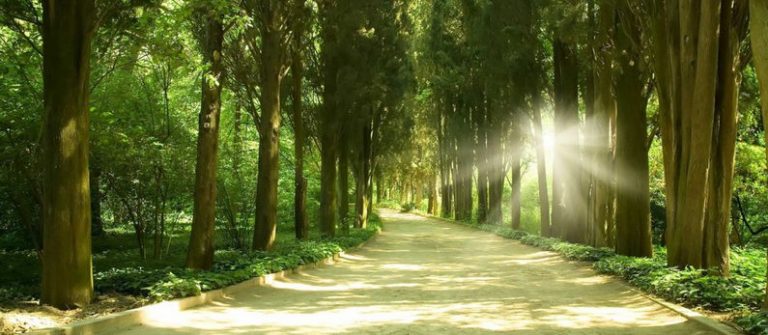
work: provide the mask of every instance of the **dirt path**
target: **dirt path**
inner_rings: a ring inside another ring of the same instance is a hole
[[[586,265],[565,261],[556,255],[469,228],[415,216],[382,211],[386,230],[363,249],[346,255],[339,264],[294,275],[267,286],[242,292],[228,299],[198,308],[169,315],[161,315],[142,326],[130,329],[119,334],[429,334],[479,334],[495,332],[522,334],[634,334],[693,335],[710,333],[612,279],[597,275]]]

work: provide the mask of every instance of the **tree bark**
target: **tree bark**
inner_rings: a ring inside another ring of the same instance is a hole
[[[43,245],[41,303],[61,308],[73,308],[89,304],[93,297],[92,260],[91,255],[91,218],[88,164],[89,160],[89,126],[88,109],[91,42],[95,29],[95,5],[93,0],[71,1],[59,1],[43,0],[43,49],[44,115],[42,140],[43,196]]]
[[[305,136],[303,117],[302,118],[303,110],[303,85],[304,67],[303,58],[304,36],[304,19],[303,15],[295,18],[293,47],[292,45],[291,58],[292,88],[291,92],[292,102],[292,119],[294,131],[294,155],[295,159],[294,168],[294,217],[295,235],[298,240],[305,240],[309,238],[309,226],[308,217],[306,211],[307,179],[304,175],[304,156]],[[300,0],[297,5],[299,13],[303,13],[304,0]]]
[[[321,174],[320,214],[319,219],[320,232],[322,237],[331,237],[335,236],[336,214],[336,189],[337,131],[338,127],[336,95],[337,91],[337,79],[339,68],[336,52],[337,40],[337,30],[336,23],[338,19],[336,13],[335,3],[325,3],[321,10],[323,24],[321,33],[324,47],[322,51],[324,89],[322,94],[323,104],[320,118]]]
[[[361,144],[362,144],[359,156],[360,160],[359,165],[359,171],[358,182],[356,190],[356,213],[355,228],[367,228],[369,210],[370,198],[371,170],[372,134],[371,125],[367,124],[362,128]]]
[[[586,211],[581,179],[581,162],[579,141],[578,94],[578,65],[575,45],[556,37],[554,43],[555,79],[555,114],[556,148],[555,164],[553,168],[553,195],[552,226],[554,235],[573,243],[584,243],[586,235],[585,223]]]
[[[730,207],[730,186],[732,181],[735,134],[737,85],[735,72],[739,41],[743,38],[744,2],[727,0],[702,2],[684,1],[673,3],[657,0],[653,33],[656,70],[659,90],[667,201],[667,240],[669,265],[681,267],[712,268],[721,275],[728,275],[727,228],[728,214],[722,211]]]
[[[262,19],[261,36],[262,40],[261,61],[261,90],[260,100],[261,106],[258,172],[256,198],[256,214],[252,247],[255,250],[271,250],[276,236],[277,210],[277,190],[279,174],[279,136],[281,119],[280,108],[280,94],[283,64],[282,59],[283,48],[280,6],[279,1],[269,0],[262,4]]]
[[[594,90],[594,112],[590,120],[591,129],[587,141],[592,149],[591,168],[592,195],[588,220],[590,224],[590,236],[589,243],[594,246],[609,246],[609,227],[613,225],[613,207],[614,199],[612,190],[615,182],[613,167],[613,151],[610,133],[611,126],[610,121],[615,118],[616,105],[612,92],[612,63],[611,54],[614,48],[612,36],[615,28],[615,9],[611,2],[602,1],[598,13],[598,30],[592,52],[595,89]]]
[[[198,134],[193,215],[192,227],[186,261],[186,267],[196,269],[209,269],[213,266],[217,187],[216,176],[217,170],[218,140],[220,125],[222,78],[223,67],[222,62],[223,26],[220,18],[212,15],[207,18],[205,49],[204,59],[210,66],[202,77],[201,98],[201,108],[198,123]]]
[[[533,105],[531,125],[536,143],[537,175],[539,199],[540,221],[540,235],[549,237],[553,236],[550,224],[550,212],[549,197],[546,162],[546,153],[545,148],[542,122],[541,117],[541,98],[539,93],[535,93],[533,101]]]
[[[768,129],[768,1],[760,0],[750,0],[750,4],[749,11],[750,15],[751,45],[754,58],[753,59],[760,86],[760,96],[761,100],[764,129]],[[763,309],[768,311],[768,279],[766,282],[766,294]],[[766,143],[768,143],[768,132],[765,132]],[[766,150],[766,157],[768,160],[768,147]]]
[[[642,63],[642,52],[637,42],[641,37],[638,23],[630,7],[629,0],[620,0],[617,4],[617,20],[615,37],[616,51],[614,55],[614,90],[616,97],[617,116],[616,161],[617,190],[616,195],[616,252],[623,255],[642,257],[652,257],[652,242],[650,218],[650,207],[648,157],[646,146],[647,135],[646,108],[647,101],[643,92],[644,84],[644,74],[640,67]]]
[[[349,217],[349,144],[349,130],[346,124],[339,124],[340,131],[339,132],[340,136],[338,146],[338,197],[339,201],[338,204],[339,222],[341,229],[345,234],[349,229],[348,215]],[[353,169],[353,174],[357,175]]]

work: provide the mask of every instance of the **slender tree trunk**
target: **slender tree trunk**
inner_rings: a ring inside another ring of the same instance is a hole
[[[261,72],[261,109],[258,170],[256,200],[256,215],[252,247],[255,250],[268,250],[272,248],[276,235],[277,211],[277,190],[279,174],[279,136],[281,119],[280,108],[280,95],[282,63],[282,32],[280,15],[278,5],[272,1],[267,1],[264,5],[262,29]]]
[[[79,307],[89,304],[93,297],[92,261],[91,254],[91,216],[88,163],[89,159],[88,131],[89,127],[88,109],[91,42],[95,28],[95,5],[93,0],[71,1],[43,0],[43,48],[44,116],[42,141],[43,195],[43,260],[41,303],[61,308]]]
[[[748,3],[740,0],[734,2],[732,7],[730,1],[725,1],[721,10],[721,23],[718,56],[718,71],[712,151],[712,166],[709,170],[709,187],[706,210],[707,218],[704,226],[703,267],[714,269],[724,276],[728,276],[730,272],[729,251],[730,253],[729,232],[735,158],[738,112],[738,99],[742,67],[740,57],[741,43],[746,37]]]
[[[537,172],[540,218],[540,235],[550,237],[554,236],[550,226],[550,211],[548,185],[546,162],[546,154],[541,116],[541,100],[540,93],[536,92],[533,101],[533,105],[531,125],[535,141],[536,149]]]
[[[323,24],[321,33],[324,47],[322,51],[323,71],[323,104],[320,117],[321,175],[320,211],[319,222],[321,237],[333,237],[335,233],[336,217],[337,212],[336,191],[337,132],[338,128],[336,95],[337,89],[338,62],[336,53],[337,37],[337,30],[336,23],[338,19],[336,13],[335,3],[325,3],[321,10]]]
[[[750,16],[751,44],[754,57],[753,59],[760,86],[760,96],[761,100],[764,129],[768,129],[768,1],[756,0],[750,0],[750,5],[749,10]],[[768,311],[768,279],[766,282],[766,294],[763,309]],[[768,143],[768,132],[765,132],[766,143]],[[766,150],[766,156],[768,159],[768,147]]]
[[[591,163],[592,195],[590,206],[591,210],[589,219],[591,232],[590,244],[594,246],[610,246],[609,239],[609,227],[613,225],[613,205],[614,199],[612,190],[615,182],[612,157],[611,120],[615,120],[616,105],[612,92],[612,63],[611,54],[613,50],[612,33],[615,29],[615,9],[611,2],[601,2],[598,14],[598,33],[593,47],[595,95],[594,100],[594,112],[590,120],[591,128],[588,141],[592,151]]]
[[[475,167],[477,171],[477,222],[481,224],[486,223],[488,218],[489,205],[488,200],[489,200],[488,187],[489,183],[488,168],[488,150],[487,143],[488,137],[487,120],[485,116],[486,109],[481,107],[475,107],[473,115],[473,119],[476,132],[476,138],[474,154]],[[491,223],[498,223],[491,221]]]
[[[209,269],[213,266],[215,221],[217,189],[216,177],[217,171],[218,137],[220,128],[221,94],[222,87],[220,83],[223,69],[221,52],[222,48],[224,31],[220,18],[211,16],[207,19],[205,59],[210,65],[208,72],[202,76],[202,84],[201,109],[198,122],[198,135],[193,220],[186,262],[187,267],[197,269]]]
[[[616,97],[617,114],[616,164],[617,177],[616,206],[616,250],[618,254],[641,257],[652,257],[652,242],[650,218],[650,207],[648,157],[646,146],[647,135],[646,108],[647,101],[643,92],[644,84],[644,74],[640,68],[642,60],[642,52],[636,43],[641,37],[638,23],[631,9],[628,0],[620,0],[617,4],[617,23],[615,37],[616,52],[614,59],[614,90]]]
[[[340,123],[339,128],[341,128],[338,146],[339,150],[338,155],[338,197],[339,201],[338,205],[339,221],[341,229],[345,234],[349,229],[348,215],[349,217],[349,161],[349,130],[346,125]],[[353,173],[356,178],[359,171],[355,170],[353,164]]]
[[[485,154],[487,162],[486,168],[488,179],[488,222],[495,224],[503,224],[504,220],[502,209],[503,192],[505,173],[502,142],[503,130],[504,126],[500,117],[501,111],[497,109],[492,109],[489,113],[490,117],[488,129],[490,129],[487,135],[487,148]],[[513,141],[509,141],[508,145],[512,146],[513,155],[518,152],[517,149],[521,149],[522,142],[514,138]],[[515,212],[520,210],[519,206],[515,207],[513,199],[512,216],[514,226]],[[519,124],[514,125],[518,130]]]
[[[586,238],[586,210],[581,180],[579,135],[578,100],[578,65],[575,45],[566,42],[557,37],[554,43],[555,77],[555,105],[556,151],[555,164],[553,170],[553,197],[552,226],[554,235],[573,243],[584,243]]]
[[[302,94],[304,69],[303,56],[303,39],[304,29],[303,22],[304,16],[295,19],[297,22],[294,27],[294,38],[291,53],[291,58],[292,88],[291,92],[292,102],[292,119],[294,131],[294,154],[295,158],[294,169],[294,177],[295,181],[294,194],[294,215],[295,235],[298,240],[306,240],[309,236],[309,226],[308,217],[306,211],[307,179],[304,175],[304,153],[305,139],[304,124],[302,115],[303,111],[303,105]],[[303,11],[304,1],[302,0],[297,4],[301,13]]]
[[[370,196],[369,198],[371,178],[371,162],[372,142],[371,138],[372,132],[370,125],[365,125],[362,130],[362,146],[359,154],[360,158],[359,167],[360,172],[358,179],[356,209],[356,213],[355,228],[366,228],[368,222],[369,206]]]

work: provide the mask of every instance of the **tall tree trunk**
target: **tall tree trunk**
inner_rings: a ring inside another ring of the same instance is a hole
[[[728,275],[727,227],[728,215],[722,212],[730,206],[730,190],[733,167],[733,149],[735,138],[735,99],[737,95],[734,68],[739,42],[744,34],[744,2],[727,0],[702,2],[688,1],[673,4],[657,0],[653,33],[660,102],[662,141],[664,152],[665,176],[667,200],[667,230],[668,262],[670,266],[705,268],[713,267],[722,275]],[[721,31],[728,36],[720,36]]]
[[[308,217],[306,211],[307,179],[304,175],[304,153],[305,139],[304,124],[302,115],[303,111],[303,94],[302,90],[303,86],[304,65],[303,61],[304,33],[304,15],[295,18],[295,24],[293,28],[294,37],[291,55],[292,91],[291,89],[292,105],[292,119],[294,131],[294,154],[295,158],[294,169],[294,217],[295,235],[298,240],[304,240],[309,238],[309,226]],[[299,13],[303,13],[304,9],[304,0],[300,0],[297,5]]]
[[[372,130],[370,125],[366,124],[362,129],[361,148],[359,155],[360,159],[359,166],[360,171],[356,190],[357,194],[356,207],[356,213],[355,228],[367,228],[369,209],[370,199],[369,192],[370,194],[371,172]]]
[[[555,79],[555,113],[556,149],[555,163],[553,169],[553,195],[552,226],[554,235],[561,237],[570,242],[577,243],[585,242],[586,233],[585,224],[586,210],[581,180],[579,135],[578,100],[578,65],[575,45],[556,37],[554,43]]]
[[[739,89],[741,82],[742,63],[740,57],[741,42],[746,38],[748,5],[746,1],[738,0],[731,5],[731,1],[725,1],[721,10],[721,23],[718,56],[718,71],[712,151],[712,161],[713,167],[709,169],[709,192],[706,209],[707,215],[704,233],[703,267],[716,269],[720,275],[728,276],[730,271],[729,255],[730,247],[728,232],[730,223],[737,129]]]
[[[260,101],[261,105],[258,172],[257,183],[254,232],[252,246],[253,250],[268,250],[272,248],[276,235],[277,211],[277,190],[279,174],[279,136],[281,119],[280,108],[280,96],[282,64],[282,31],[279,6],[278,1],[266,1],[263,5],[261,35],[262,40],[261,61],[261,90]]]
[[[611,55],[613,46],[612,39],[612,33],[615,28],[615,9],[611,2],[602,1],[598,13],[598,32],[593,47],[592,55],[594,62],[593,69],[595,87],[594,92],[594,112],[590,120],[590,133],[587,141],[592,149],[591,165],[592,193],[589,217],[591,237],[589,243],[594,246],[609,246],[609,227],[613,225],[613,207],[614,199],[612,190],[615,182],[612,157],[611,120],[615,119],[616,105],[612,92],[612,62]]]
[[[319,222],[321,237],[335,237],[336,213],[337,206],[336,199],[336,186],[337,136],[338,122],[336,97],[337,91],[337,78],[339,70],[337,55],[337,29],[336,25],[338,21],[336,3],[323,3],[321,11],[323,21],[321,35],[324,46],[322,51],[323,81],[323,104],[320,117],[321,174],[320,209]]]
[[[753,59],[760,86],[760,96],[761,100],[764,129],[768,129],[768,1],[758,0],[750,0],[750,5],[749,10],[750,16],[751,44],[754,57]],[[766,294],[763,309],[768,311],[768,279],[766,282]],[[764,132],[766,143],[768,143],[768,132]],[[768,148],[766,148],[766,157],[768,160]]]
[[[88,109],[91,42],[95,28],[95,5],[93,0],[71,1],[43,0],[43,50],[44,114],[42,143],[43,193],[43,245],[41,303],[61,308],[71,308],[89,304],[93,296],[91,245],[91,216],[88,163],[89,159],[88,131],[89,127]]]
[[[504,220],[502,209],[503,190],[505,174],[503,151],[502,142],[503,130],[504,126],[501,118],[502,112],[497,108],[489,111],[490,120],[486,121],[489,131],[487,135],[487,148],[485,154],[487,162],[486,168],[488,180],[488,222],[495,224],[503,224]],[[512,146],[514,150],[523,144],[514,140],[507,144]],[[513,224],[515,219],[515,210],[519,211],[519,206],[515,207],[513,202],[512,215]],[[517,123],[513,126],[519,127]]]
[[[349,229],[349,223],[348,221],[349,211],[349,152],[350,148],[348,143],[349,141],[349,130],[346,125],[340,124],[340,136],[338,146],[339,150],[338,155],[338,203],[339,223],[343,232],[346,233]],[[353,171],[356,177],[358,171]]]
[[[489,203],[488,184],[489,186],[488,165],[488,149],[487,145],[488,135],[488,128],[487,120],[485,116],[487,109],[476,105],[472,116],[474,123],[474,127],[476,130],[476,135],[474,155],[475,167],[477,171],[477,222],[481,224],[486,223],[488,219]],[[499,222],[497,222],[489,221],[495,224]],[[483,102],[478,105],[485,105]]]
[[[541,98],[540,93],[536,92],[533,99],[531,126],[532,127],[536,148],[537,174],[540,217],[540,235],[550,237],[553,236],[550,224],[550,211],[548,185],[546,162],[546,154],[541,114]]]
[[[449,141],[447,137],[447,129],[445,113],[446,106],[442,104],[439,107],[439,113],[437,122],[438,132],[439,157],[440,169],[440,177],[441,183],[440,187],[441,199],[441,216],[445,218],[451,217],[453,209],[453,194],[451,186],[451,159],[449,155],[450,151],[449,146]]]
[[[428,182],[429,189],[428,202],[428,206],[427,213],[431,215],[437,215],[437,188],[436,177],[430,174]]]
[[[472,196],[473,174],[473,145],[471,137],[456,135],[457,147],[457,151],[458,155],[456,160],[458,180],[456,193],[458,197],[456,210],[457,214],[457,220],[460,221],[470,222],[473,211]],[[471,125],[468,107],[464,101],[458,110],[458,129],[468,129]]]
[[[631,10],[629,0],[620,0],[617,4],[617,21],[615,39],[616,50],[614,60],[614,88],[617,109],[616,168],[617,183],[616,200],[616,250],[618,254],[641,257],[652,257],[652,242],[650,218],[650,207],[648,157],[646,146],[647,135],[646,108],[647,101],[644,92],[644,74],[640,67],[642,63],[642,51],[637,43],[640,39],[639,23]]]
[[[201,101],[201,108],[198,123],[198,135],[194,201],[192,229],[187,253],[186,266],[195,269],[209,269],[213,266],[215,221],[217,189],[216,177],[217,171],[218,137],[220,129],[221,93],[222,88],[221,79],[223,69],[221,53],[224,33],[221,18],[211,15],[207,20],[204,60],[210,64],[209,71],[202,76]]]

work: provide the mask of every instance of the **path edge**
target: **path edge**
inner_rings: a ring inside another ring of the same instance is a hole
[[[631,285],[620,278],[613,276],[608,276],[614,279],[619,283],[630,289],[639,293],[659,305],[680,315],[686,319],[702,326],[718,334],[725,335],[741,335],[745,333],[727,324],[709,317],[703,314],[679,305],[672,303],[651,295]],[[433,215],[417,212],[408,212],[411,214],[452,224],[473,228],[473,227],[454,220]],[[534,246],[527,246],[532,248],[541,249]],[[499,236],[489,232],[485,232],[495,236]],[[563,256],[558,254],[559,258]]]
[[[376,239],[384,228],[380,228],[368,239],[355,246],[346,249],[331,256],[315,262],[249,279],[245,281],[215,290],[202,292],[200,295],[180,298],[147,305],[137,308],[88,319],[80,320],[67,325],[55,327],[29,330],[26,334],[37,335],[86,335],[101,334],[107,331],[111,332],[142,324],[158,313],[181,311],[207,304],[246,289],[267,285],[277,279],[281,279],[291,274],[300,273],[306,270],[319,268],[336,264],[348,252],[362,248],[368,243]]]

